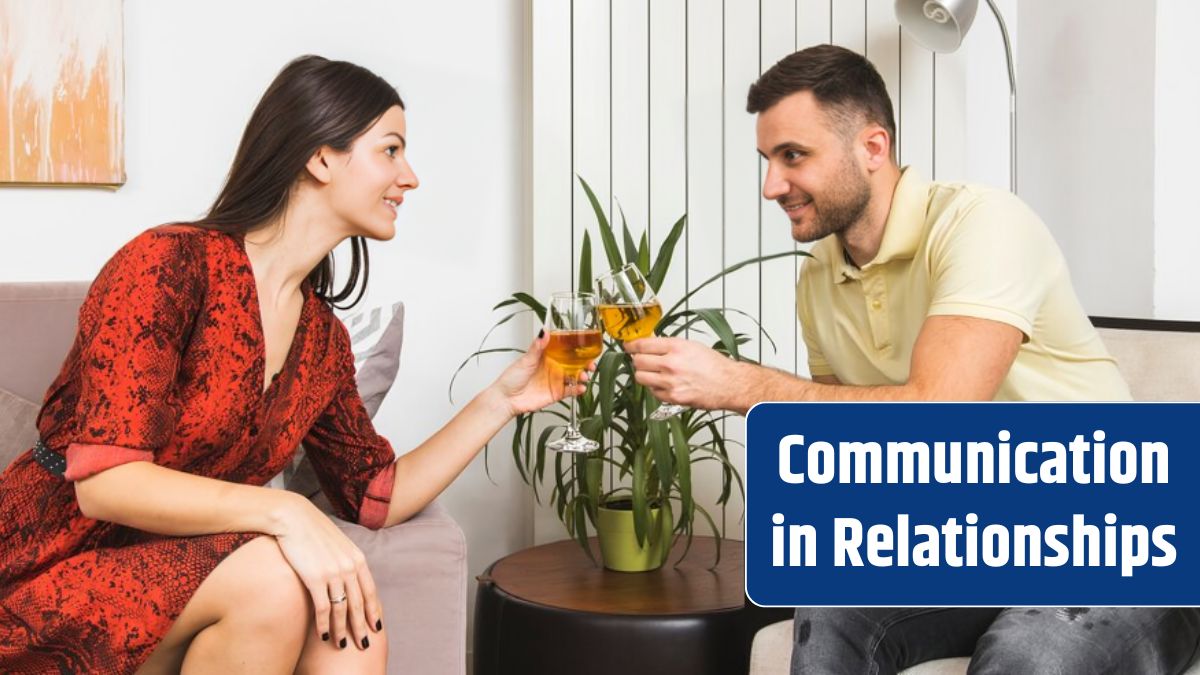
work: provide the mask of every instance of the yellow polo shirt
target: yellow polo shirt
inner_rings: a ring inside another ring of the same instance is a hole
[[[878,255],[859,270],[848,260],[835,234],[816,242],[802,267],[796,302],[812,375],[836,375],[842,383],[853,385],[898,385],[908,381],[912,350],[923,323],[928,316],[953,315],[991,319],[1021,329],[1025,339],[1011,368],[994,398],[999,401],[1094,401],[1131,399],[1128,389],[1074,293],[1063,256],[1041,219],[1013,194],[980,186],[924,181],[910,168],[905,168],[897,186]]]

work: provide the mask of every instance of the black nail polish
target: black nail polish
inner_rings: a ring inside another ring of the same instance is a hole
[[[347,639],[343,637],[340,641],[339,646],[339,648],[344,649],[347,645]]]
[[[545,332],[544,329],[540,329],[537,338],[540,339],[544,336]]]
[[[381,620],[377,620],[375,627],[377,631],[382,630],[382,624]]]
[[[322,641],[328,641],[331,635],[327,632],[323,632],[321,636]]]
[[[364,636],[362,640],[362,646],[364,649],[369,648],[369,642],[368,638]]]

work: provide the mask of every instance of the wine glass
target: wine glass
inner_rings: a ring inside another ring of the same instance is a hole
[[[602,348],[602,341],[596,309],[597,304],[595,293],[553,293],[547,308],[546,324],[549,340],[545,352],[546,357],[562,369],[569,390],[573,390],[581,371],[600,355]],[[550,450],[572,453],[584,453],[596,450],[600,447],[598,442],[583,437],[576,425],[576,400],[572,395],[570,406],[570,422],[563,437],[546,445]]]
[[[604,330],[613,338],[622,342],[651,336],[663,313],[662,307],[653,290],[636,265],[627,264],[622,267],[598,278],[596,284],[599,297],[599,311]],[[650,414],[650,420],[663,421],[686,410],[684,406],[673,404],[662,404]]]

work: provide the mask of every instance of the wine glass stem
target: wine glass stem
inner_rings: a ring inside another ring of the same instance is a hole
[[[576,382],[576,377],[569,375],[566,379],[566,384],[568,388],[568,394],[571,398],[570,409],[570,421],[567,433],[567,438],[574,438],[580,435],[576,425],[576,398],[573,392]]]

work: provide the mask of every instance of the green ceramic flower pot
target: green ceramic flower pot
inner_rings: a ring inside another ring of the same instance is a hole
[[[608,569],[620,572],[644,572],[659,568],[665,560],[665,548],[670,540],[670,526],[663,527],[661,510],[657,508],[651,509],[651,522],[650,529],[661,533],[653,543],[648,539],[645,546],[638,545],[634,524],[633,511],[628,508],[609,508],[602,506],[598,508],[597,533],[604,566]]]

